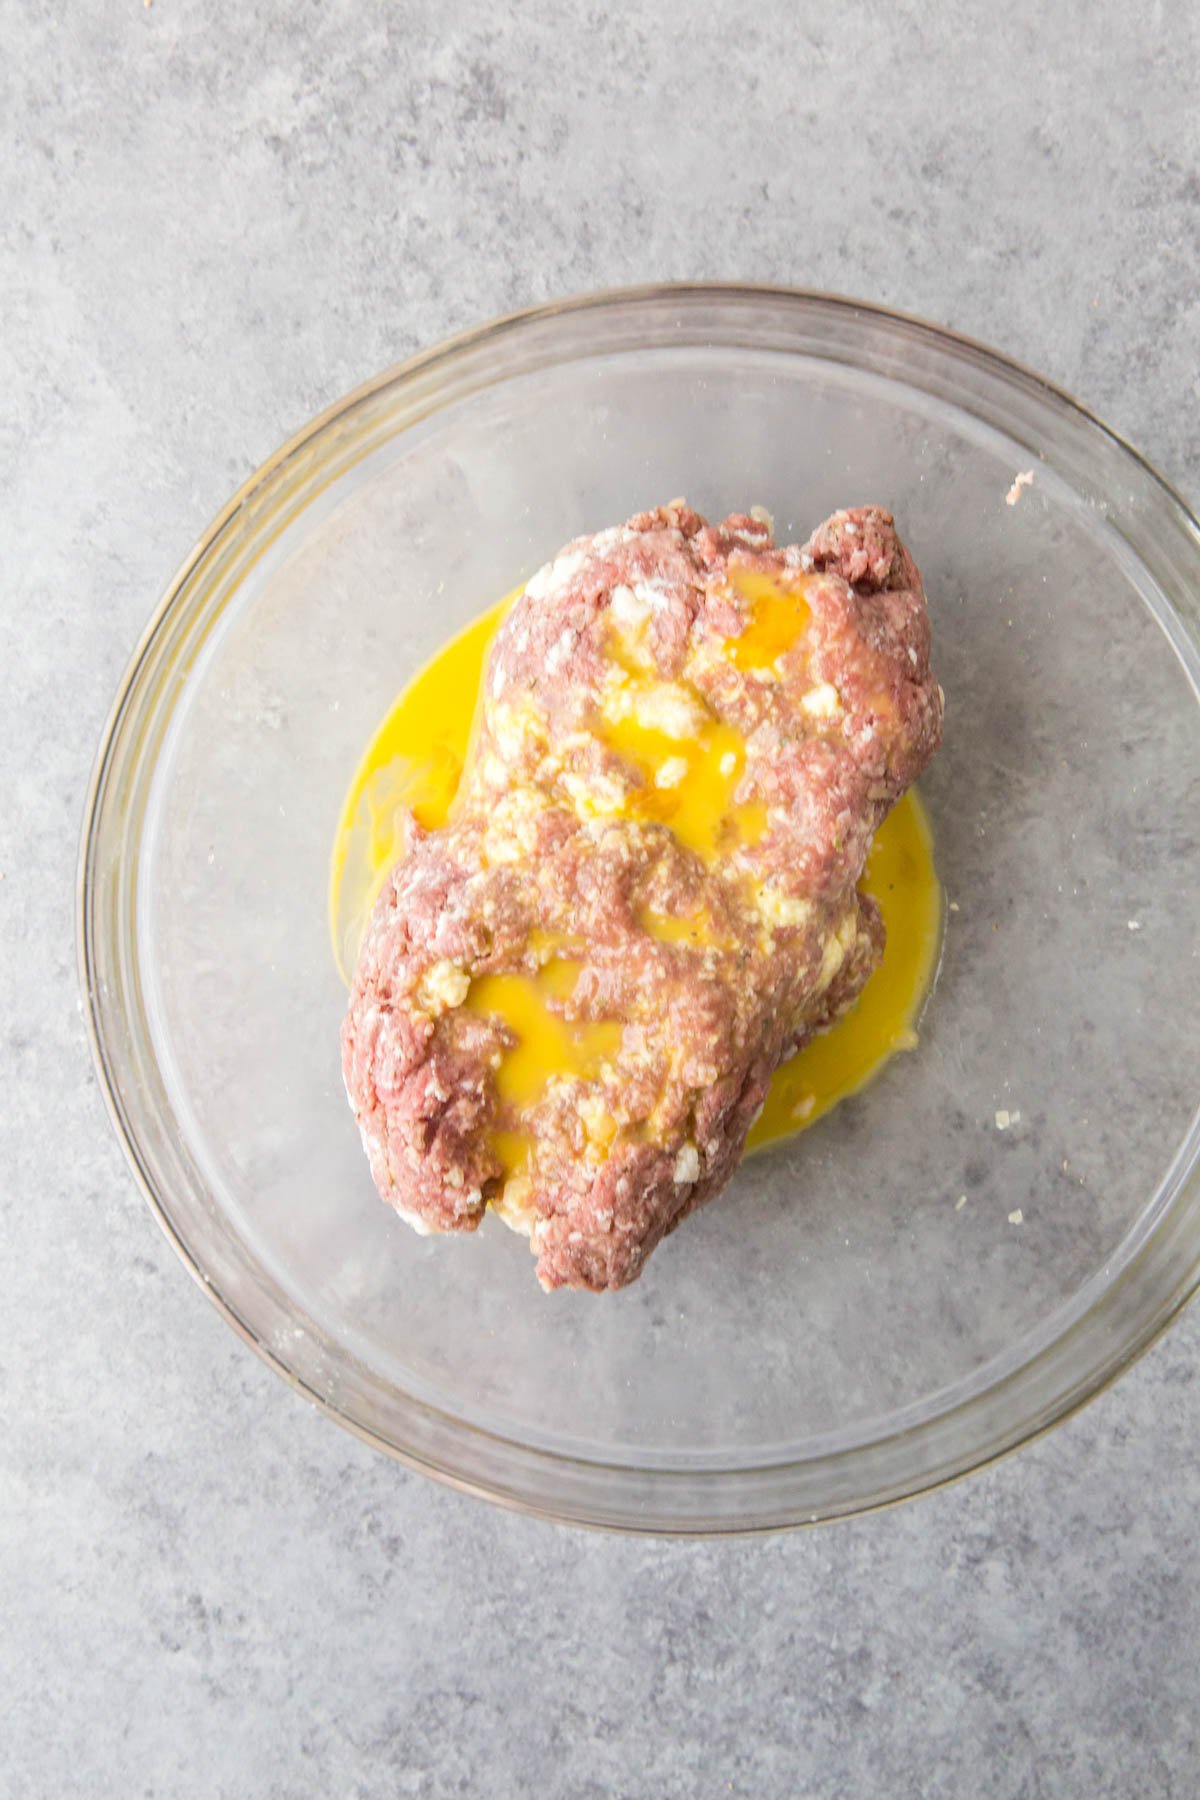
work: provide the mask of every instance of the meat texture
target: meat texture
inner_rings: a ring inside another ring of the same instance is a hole
[[[739,514],[713,526],[680,501],[570,544],[530,581],[498,633],[488,661],[471,754],[449,825],[426,834],[413,822],[366,930],[342,1037],[345,1081],[380,1194],[421,1231],[475,1230],[489,1205],[530,1237],[543,1287],[618,1288],[635,1279],[658,1241],[729,1180],[778,1062],[850,1006],[881,954],[883,931],[874,904],[856,891],[874,828],[930,758],[941,737],[942,695],[930,670],[928,621],[921,579],[887,512],[870,506],[834,514],[800,547],[776,548],[764,518]]]

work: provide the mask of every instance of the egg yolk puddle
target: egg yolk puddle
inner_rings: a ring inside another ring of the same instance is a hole
[[[332,852],[328,892],[328,913],[335,961],[347,986],[357,959],[365,925],[387,875],[403,851],[406,816],[410,812],[424,829],[433,830],[445,823],[457,791],[470,740],[480,682],[488,648],[504,616],[523,589],[515,589],[444,645],[399,695],[368,744],[344,799]]]
[[[516,1041],[504,1051],[495,1070],[496,1094],[509,1117],[518,1121],[545,1093],[554,1076],[594,1080],[620,1050],[623,1028],[618,1022],[568,1020],[550,1002],[565,1002],[573,993],[582,965],[571,958],[555,957],[543,964],[534,977],[501,973],[475,979],[463,1004],[480,1018],[501,1019]],[[505,1181],[522,1174],[528,1165],[530,1138],[517,1124],[492,1130],[489,1141],[501,1164]],[[615,1135],[616,1122],[604,1116],[608,1141]]]
[[[696,689],[658,681],[644,644],[645,621],[639,629],[618,628],[611,633],[606,654],[625,678],[611,697],[597,735],[641,780],[621,806],[628,815],[667,823],[679,842],[709,862],[739,845],[754,845],[767,829],[766,807],[755,801],[735,803],[734,796],[745,767],[746,742],[733,727],[714,716]],[[750,605],[742,634],[727,640],[724,655],[744,671],[768,669],[802,637],[812,614],[803,595],[786,588],[766,572],[735,567],[729,571],[729,584]],[[692,723],[674,731],[646,719],[681,710]]]
[[[744,768],[745,743],[739,734],[707,712],[695,735],[681,739],[640,723],[633,715],[605,724],[597,731],[603,742],[641,777],[641,786],[631,794],[622,810],[632,816],[666,823],[679,841],[707,861],[737,844],[752,844],[766,827],[766,808],[754,802],[736,806],[732,798]]]
[[[643,909],[638,921],[646,933],[660,942],[688,945],[695,948],[719,945],[707,908],[698,907],[684,915],[674,915],[661,913],[651,908]]]
[[[877,829],[859,888],[877,902],[887,932],[883,956],[848,1013],[829,1030],[815,1037],[776,1070],[763,1110],[748,1136],[747,1150],[754,1151],[809,1126],[844,1098],[862,1088],[893,1053],[917,1046],[916,1021],[935,970],[941,938],[941,890],[934,867],[932,834],[927,813],[916,791],[909,789]]]
[[[536,976],[498,974],[479,977],[472,983],[464,1005],[481,1017],[499,1017],[512,1032],[517,1042],[505,1051],[496,1071],[496,1087],[499,1099],[521,1114],[541,1097],[553,1075],[593,1079],[620,1048],[623,1027],[617,1022],[570,1021],[549,1006],[550,999],[565,1000],[573,990],[581,965],[557,959],[543,966]]]
[[[730,640],[726,654],[737,667],[746,671],[772,669],[777,660],[794,646],[806,630],[811,617],[811,610],[802,592],[787,588],[768,572],[733,565],[728,572],[729,586],[751,603],[749,620],[739,636]]]
[[[335,960],[345,981],[355,964],[365,924],[389,870],[402,851],[407,810],[429,831],[447,822],[467,753],[487,649],[519,588],[450,640],[401,692],[368,745],[344,800],[331,858],[328,914]],[[910,790],[877,830],[860,886],[880,907],[887,934],[884,956],[849,1013],[777,1069],[764,1109],[748,1137],[752,1151],[801,1131],[869,1080],[892,1054],[916,1044],[915,1024],[935,967],[941,930],[941,899],[928,820],[918,795]],[[752,807],[730,807],[745,753],[738,735],[713,718],[710,736],[687,741],[640,725],[631,717],[605,726],[611,747],[644,775],[645,805],[702,855],[729,848],[729,836],[716,840],[713,817],[733,822],[734,841],[751,842],[763,826]],[[518,1113],[536,1100],[554,1073],[594,1076],[620,1046],[619,1023],[570,1023],[547,1004],[568,994],[575,981],[568,958],[554,957],[535,978],[487,975],[474,981],[465,1003],[475,1011],[504,1018],[518,1042],[503,1057],[496,1074],[498,1093]],[[756,571],[733,570],[729,578],[754,605],[747,631],[729,643],[746,669],[767,666],[794,644],[808,624],[807,604]],[[678,919],[648,912],[642,921],[653,936],[668,942],[704,943],[711,928],[705,917]],[[521,1132],[503,1130],[492,1140],[508,1174],[519,1172],[527,1159],[528,1141]],[[660,788],[658,774],[671,757],[681,758],[690,777]]]

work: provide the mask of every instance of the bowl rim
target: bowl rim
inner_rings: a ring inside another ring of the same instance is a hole
[[[654,303],[775,302],[822,308],[905,328],[936,346],[954,348],[1068,413],[1136,465],[1159,493],[1199,555],[1200,523],[1176,488],[1135,447],[1066,389],[984,342],[905,310],[828,291],[777,284],[724,281],[647,283],[582,292],[502,314],[416,352],[354,387],[299,427],[245,479],[192,545],[163,592],[127,663],[102,731],[85,797],[76,873],[75,936],[83,1015],[103,1100],[129,1167],[175,1253],[227,1323],[286,1382],[360,1440],[450,1487],[525,1514],[597,1529],[663,1536],[753,1535],[873,1512],[951,1484],[1039,1438],[1102,1393],[1153,1344],[1200,1286],[1200,1253],[1114,1352],[1044,1410],[986,1447],[932,1467],[892,1491],[811,1512],[788,1508],[750,1517],[718,1513],[641,1516],[635,1511],[539,1500],[533,1492],[465,1472],[378,1432],[345,1411],[284,1361],[217,1287],[180,1231],[142,1155],[135,1129],[122,1103],[99,1002],[94,938],[97,883],[92,858],[119,735],[134,689],[186,584],[244,510],[303,449],[365,402],[515,333],[553,320]],[[942,1429],[986,1396],[994,1399],[1081,1330],[1115,1288],[1110,1286],[1028,1359],[924,1421],[921,1430]],[[531,1467],[628,1472],[628,1466],[521,1443],[441,1412],[456,1433],[505,1444]],[[1200,1122],[1198,1111],[1158,1192],[1172,1187],[1171,1205],[1161,1208],[1154,1230],[1171,1211],[1184,1185],[1195,1188]],[[710,1486],[716,1499],[724,1470],[654,1467],[653,1484],[664,1492],[681,1479]],[[741,1478],[804,1468],[810,1459],[787,1459],[727,1472]],[[892,1413],[891,1428],[845,1455],[904,1434]],[[1126,1260],[1126,1273],[1152,1245],[1151,1230]],[[439,1409],[408,1395],[409,1405],[435,1415]],[[1194,644],[1194,634],[1171,604],[1175,620]]]

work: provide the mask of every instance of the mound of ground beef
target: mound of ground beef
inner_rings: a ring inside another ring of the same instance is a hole
[[[426,834],[413,821],[365,933],[342,1034],[344,1079],[380,1194],[420,1231],[475,1230],[488,1207],[529,1236],[543,1287],[618,1288],[634,1280],[661,1239],[730,1180],[777,1064],[851,1005],[882,953],[882,923],[857,886],[874,829],[940,743],[943,696],[930,670],[928,617],[920,577],[887,512],[870,506],[834,514],[800,547],[776,548],[766,519],[736,514],[715,525],[679,502],[571,543],[529,582],[498,633],[487,664],[471,753],[449,824]],[[523,1032],[512,1011],[488,998],[527,990],[565,1054],[541,1085],[515,1099],[511,1072]]]

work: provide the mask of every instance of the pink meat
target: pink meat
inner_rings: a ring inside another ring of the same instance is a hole
[[[833,515],[802,548],[777,549],[765,524],[742,514],[712,526],[680,502],[571,544],[528,585],[498,634],[487,665],[480,730],[453,821],[431,834],[412,824],[365,935],[342,1036],[344,1078],[380,1194],[421,1230],[474,1230],[491,1200],[514,1199],[494,1133],[520,1126],[533,1146],[518,1197],[544,1287],[618,1288],[635,1278],[659,1240],[729,1180],[778,1062],[852,1003],[879,958],[884,934],[875,907],[856,891],[874,829],[939,745],[943,698],[929,667],[929,627],[921,579],[887,512],[870,506]],[[571,781],[639,780],[594,730],[610,658],[612,608],[634,593],[653,599],[645,637],[662,680],[686,677],[711,714],[743,734],[748,752],[736,800],[768,807],[765,834],[706,863],[653,818],[581,815]],[[512,1037],[502,1022],[463,1003],[481,975],[536,972],[547,940],[567,942],[579,978],[558,1005],[567,1021],[620,1021],[622,1045],[600,1074],[553,1084],[519,1121],[505,1113],[494,1072]],[[811,615],[802,640],[768,674],[696,652],[742,632],[748,609],[727,579],[730,568],[768,573],[803,590]],[[705,942],[665,941],[646,927],[646,914],[684,919],[699,909],[711,923]],[[539,729],[516,738],[502,723],[522,706],[533,708]],[[839,699],[835,716],[802,704],[827,685]]]

